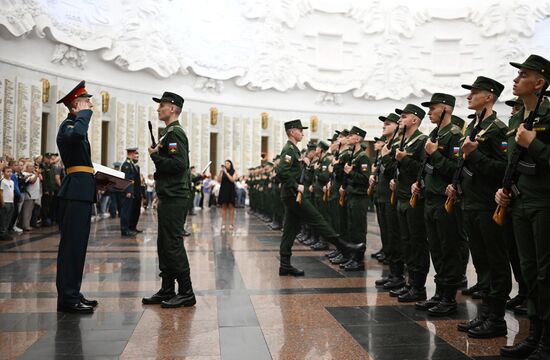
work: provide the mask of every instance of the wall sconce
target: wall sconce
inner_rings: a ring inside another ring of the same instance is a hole
[[[262,112],[261,115],[261,125],[262,129],[267,129],[268,125],[268,113],[266,112]]]
[[[108,92],[107,91],[103,91],[100,93],[101,97],[102,105],[101,103],[103,113],[107,113],[109,110],[109,101],[110,97]]]
[[[310,127],[312,132],[316,132],[318,127],[318,117],[316,115],[312,115],[310,118]]]
[[[47,103],[49,100],[50,87],[50,83],[49,80],[45,79],[42,79],[42,101],[43,103]]]
[[[211,107],[210,110],[210,122],[212,126],[215,126],[217,124],[218,120],[218,109],[215,107]]]

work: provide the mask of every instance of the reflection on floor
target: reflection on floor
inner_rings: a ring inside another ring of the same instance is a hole
[[[55,262],[59,238],[54,228],[47,228],[20,236],[14,241],[0,244],[0,358],[43,359],[128,359],[171,358],[200,360],[229,359],[376,359],[498,359],[499,348],[527,334],[527,320],[507,314],[509,336],[488,341],[471,339],[456,330],[457,323],[474,315],[478,302],[459,295],[459,312],[454,317],[433,320],[410,305],[402,305],[382,291],[375,288],[374,281],[388,269],[368,257],[366,272],[346,273],[326,261],[323,252],[315,252],[301,245],[295,245],[293,262],[307,271],[304,278],[279,277],[277,271],[280,233],[269,230],[264,223],[239,209],[236,215],[236,231],[223,233],[216,209],[200,211],[190,219],[193,236],[185,240],[191,265],[193,284],[198,297],[195,308],[168,309],[141,305],[141,296],[153,294],[159,287],[156,247],[156,214],[144,212],[139,225],[146,231],[132,239],[121,238],[117,218],[93,223],[83,286],[84,295],[101,301],[98,310],[91,317],[56,313]],[[368,254],[378,249],[380,244],[374,213],[369,213]],[[475,281],[475,273],[469,264],[468,278],[471,286]],[[428,293],[433,294],[434,285],[430,278]]]

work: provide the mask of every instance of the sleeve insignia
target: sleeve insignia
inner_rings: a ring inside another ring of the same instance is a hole
[[[168,145],[168,149],[170,153],[176,153],[177,149],[177,143],[169,143]]]
[[[284,160],[285,162],[290,164],[292,159],[292,156],[291,156],[287,154],[286,154],[284,158]]]

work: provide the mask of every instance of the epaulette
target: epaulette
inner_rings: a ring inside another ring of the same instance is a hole
[[[450,131],[452,134],[457,135],[462,135],[462,132],[458,128],[453,126]]]
[[[507,125],[499,119],[495,119],[494,123],[495,123],[496,126],[500,129],[507,129]]]

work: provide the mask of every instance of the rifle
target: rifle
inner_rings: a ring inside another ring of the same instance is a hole
[[[152,142],[152,147],[155,148],[156,146],[156,142],[153,134],[152,125],[151,121],[148,121],[148,127],[149,129]]]
[[[336,173],[333,168],[333,172],[331,178],[329,182],[330,186],[328,188],[326,192],[326,199],[328,200],[329,196],[330,197],[332,185],[334,181],[336,176]],[[342,144],[340,142],[336,153],[335,154],[335,160],[338,160],[339,158],[341,147]]]
[[[453,176],[452,185],[456,191],[458,196],[462,196],[463,192],[461,187],[462,173],[464,166],[466,158],[465,154],[459,158],[459,163],[457,168]],[[481,129],[481,123],[485,116],[486,108],[484,108],[477,118],[478,122],[479,123],[475,124],[476,118],[473,119],[471,123],[471,131],[469,135],[470,141],[474,141],[477,135]],[[452,212],[455,200],[448,196],[445,205],[445,209],[449,214]]]
[[[419,187],[423,188],[424,176],[424,170],[426,165],[428,161],[429,155],[428,157],[427,153],[422,163],[418,173],[416,183]],[[437,126],[431,134],[429,141],[434,143],[436,142],[441,123],[444,118],[446,114],[446,109],[441,114]],[[412,208],[414,208],[418,199],[418,196],[412,193],[409,203]]]
[[[378,157],[380,152],[381,151],[377,151],[377,155],[376,160],[374,166],[376,167],[376,171],[374,175],[375,179],[374,183],[371,186],[369,183],[369,187],[367,192],[368,196],[372,196],[374,191],[374,187],[378,180],[380,173],[380,162]],[[399,129],[399,126],[396,126],[396,128],[393,133],[391,138],[386,145],[384,145],[388,150],[391,148],[391,144],[393,141]]]
[[[407,129],[406,125],[404,125],[402,133],[402,136],[399,147],[399,150],[402,151],[404,150],[405,138],[406,131]],[[394,206],[396,199],[395,191],[392,191],[391,195],[390,196],[390,204]],[[395,181],[398,177],[399,167],[399,162],[396,162],[396,167],[393,178],[395,183]]]
[[[342,185],[343,189],[346,189],[349,179],[349,174],[344,173],[344,180]],[[339,196],[339,205],[343,207],[345,203],[345,194]],[[355,153],[355,146],[347,163],[347,165],[351,165],[352,163],[353,157]]]
[[[299,181],[299,185],[303,185],[305,176],[306,167],[305,163],[303,163],[300,177]],[[301,192],[297,192],[296,198],[296,202],[300,205],[302,204],[302,198],[303,194]],[[304,190],[305,192],[305,189]]]
[[[512,194],[517,197],[520,193],[515,183],[517,175],[517,169],[521,156],[525,153],[526,149],[516,144],[516,145],[507,166],[503,180],[503,189],[506,194],[514,193]],[[526,130],[532,130],[534,124],[534,120],[537,115],[539,108],[549,84],[546,81],[540,93],[534,110],[530,113],[528,118],[524,122],[524,126]],[[503,225],[505,221],[507,208],[498,204],[493,216],[493,220],[499,225]]]

